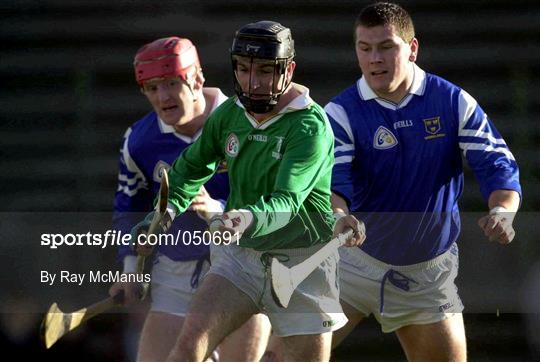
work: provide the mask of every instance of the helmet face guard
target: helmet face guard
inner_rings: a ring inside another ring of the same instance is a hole
[[[235,92],[241,102],[248,111],[255,113],[262,114],[270,112],[277,103],[280,97],[289,85],[292,79],[287,80],[285,75],[287,68],[294,56],[294,42],[292,38],[290,30],[278,23],[270,21],[260,21],[260,22],[249,24],[241,28],[236,34],[230,51],[232,64],[234,86]],[[273,65],[273,74],[271,88],[269,93],[261,94],[254,92],[251,87],[251,77],[253,65],[258,62],[262,62]],[[249,59],[249,72],[250,76],[247,90],[243,89],[237,78],[238,57]],[[277,84],[281,78],[281,85]]]
[[[189,39],[184,39],[177,37],[169,37],[160,39],[145,45],[138,50],[135,56],[134,63],[135,76],[138,83],[142,86],[145,81],[155,78],[172,77],[180,77],[186,82],[193,67],[200,69],[200,64],[196,48]]]
[[[249,80],[247,84],[248,90],[243,90],[238,79],[236,70],[233,72],[234,80],[234,86],[235,92],[246,109],[254,113],[262,114],[270,112],[277,103],[280,97],[288,86],[290,84],[284,75],[289,61],[288,59],[276,59],[272,61],[263,63],[271,65],[273,69],[272,80],[270,87],[270,91],[266,93],[257,93],[252,87],[252,69],[257,62],[258,58],[251,57],[247,58],[249,62],[248,68],[249,76]],[[237,70],[238,64],[238,60],[236,56],[232,56],[233,69]]]

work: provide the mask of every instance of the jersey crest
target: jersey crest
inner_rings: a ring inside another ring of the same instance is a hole
[[[391,148],[399,144],[396,138],[390,130],[383,126],[380,126],[375,133],[373,141],[373,148],[383,150]]]
[[[232,157],[236,157],[238,155],[239,149],[239,141],[237,136],[233,133],[231,133],[228,137],[225,146],[225,151],[228,155]]]
[[[435,118],[424,119],[423,121],[425,126],[425,130],[428,135],[424,137],[426,140],[435,138],[444,137],[445,135],[446,134],[440,132],[441,130],[441,124],[440,117],[433,117]]]
[[[162,182],[161,181],[162,176],[162,172],[168,172],[168,171],[171,167],[168,163],[162,160],[159,160],[156,164],[153,171],[153,180],[158,183]]]

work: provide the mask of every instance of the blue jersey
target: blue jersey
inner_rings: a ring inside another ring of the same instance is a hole
[[[153,209],[153,203],[160,186],[159,169],[164,166],[168,169],[178,157],[199,135],[201,131],[197,133],[193,139],[176,133],[173,127],[166,124],[158,118],[155,112],[151,112],[130,127],[125,133],[120,155],[118,186],[115,196],[113,222],[115,229],[128,233],[135,224],[141,220],[141,212],[147,213]],[[157,251],[175,261],[200,260],[208,255],[210,247],[202,245],[196,246],[192,245],[186,246],[180,237],[180,242],[177,246],[169,245],[160,245]],[[207,230],[207,223],[194,212],[188,212],[176,218],[169,232],[175,235],[180,231],[181,235],[187,235],[196,230]],[[226,200],[229,190],[227,172],[219,172],[204,186],[213,199]],[[126,255],[136,255],[129,247],[121,247],[119,251],[119,259],[123,260]],[[220,91],[212,110],[227,99]]]
[[[425,261],[443,253],[456,241],[460,230],[458,203],[463,187],[463,175],[462,154],[472,169],[479,183],[482,195],[487,199],[493,191],[501,189],[515,190],[521,194],[518,167],[512,154],[486,114],[472,97],[462,89],[439,77],[426,73],[415,65],[413,82],[408,94],[398,105],[378,98],[363,77],[354,85],[337,96],[325,107],[335,134],[335,163],[333,171],[332,190],[346,200],[351,211],[355,213],[366,223],[367,239],[361,247],[368,254],[386,263],[394,265],[408,265]]]

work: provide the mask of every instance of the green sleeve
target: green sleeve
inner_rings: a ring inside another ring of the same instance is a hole
[[[217,128],[219,127],[217,114],[213,113],[206,122],[203,128],[201,135],[194,143],[184,150],[174,163],[168,173],[170,185],[170,191],[168,201],[176,207],[178,213],[182,213],[187,209],[194,197],[198,194],[200,187],[210,179],[216,171],[219,162],[223,157],[219,150],[219,142]]]
[[[270,197],[261,197],[256,204],[247,206],[246,208],[254,213],[253,223],[247,231],[247,236],[252,238],[268,234],[286,226],[298,212],[305,200],[322,177],[329,177],[329,168],[333,162],[333,136],[325,118],[317,113],[313,113],[298,122],[298,126],[294,126],[292,133],[286,141],[287,143],[279,169],[274,189]]]

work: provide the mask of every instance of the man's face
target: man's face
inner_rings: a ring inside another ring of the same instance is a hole
[[[412,77],[412,69],[409,64],[416,60],[416,56],[418,48],[418,43],[415,38],[408,44],[396,33],[393,26],[385,26],[365,27],[360,25],[355,29],[356,43],[356,52],[359,65],[368,84],[379,96],[390,98],[395,93],[405,93],[407,90],[407,81],[408,77]]]
[[[194,99],[193,94],[188,85],[181,77],[167,77],[165,78],[155,78],[144,82],[142,91],[148,99],[158,116],[167,124],[171,126],[184,124],[191,120],[194,109]]]
[[[274,61],[270,60],[253,58],[253,64],[250,58],[236,56],[236,67],[235,71],[237,79],[243,91],[247,94],[249,93],[251,99],[263,99],[267,98],[274,93],[280,92],[286,83],[285,79],[290,79],[293,67],[289,65],[285,74],[281,75],[274,65]]]

